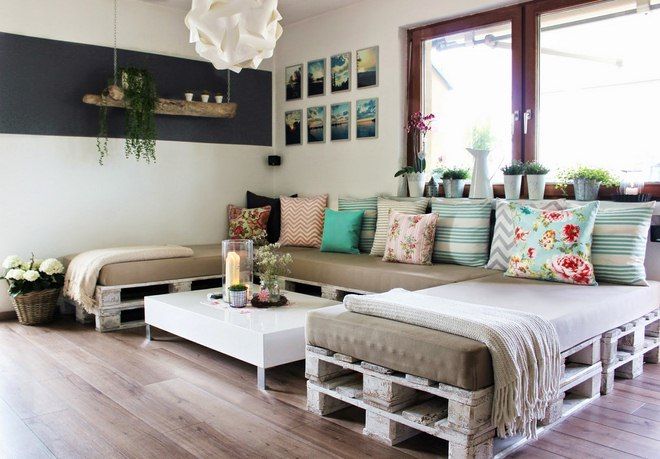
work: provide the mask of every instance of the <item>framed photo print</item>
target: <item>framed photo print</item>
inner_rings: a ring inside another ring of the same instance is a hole
[[[331,91],[332,93],[350,90],[351,64],[351,51],[331,56],[330,60],[331,64]]]
[[[285,145],[298,145],[302,144],[301,128],[302,120],[302,110],[293,110],[285,112]]]
[[[379,52],[378,46],[356,50],[357,88],[361,88],[374,87],[378,85]]]
[[[302,99],[302,64],[297,64],[285,68],[285,75],[286,97],[287,101],[291,100]]]
[[[378,134],[378,98],[359,99],[356,103],[356,138],[360,139],[369,138],[376,138]]]
[[[307,66],[307,93],[308,97],[322,95],[325,93],[326,58],[308,61]]]
[[[331,141],[350,140],[351,113],[351,102],[344,102],[342,103],[332,104],[330,112],[331,126]]]
[[[316,143],[325,142],[326,106],[318,106],[316,107],[311,107],[307,108],[307,143]]]

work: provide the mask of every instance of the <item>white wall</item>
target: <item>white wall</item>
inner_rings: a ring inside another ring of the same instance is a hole
[[[220,242],[226,231],[226,204],[231,203],[243,204],[246,189],[269,194],[273,187],[273,175],[265,164],[265,156],[273,152],[271,147],[246,146],[162,141],[157,142],[157,164],[150,165],[123,158],[123,140],[109,140],[110,158],[103,167],[98,166],[95,138],[13,135],[0,135],[0,259],[9,254],[28,256],[32,250],[39,257],[59,256],[81,250],[104,246],[156,243],[176,243],[187,244]],[[0,31],[4,32],[104,46],[112,46],[113,0],[0,0]],[[130,0],[120,0],[118,42],[119,48],[197,59],[193,46],[189,44],[183,11]],[[4,288],[0,288],[0,311],[11,309]],[[261,69],[269,69],[268,62]]]
[[[406,30],[412,26],[489,9],[512,2],[508,0],[365,0],[365,1],[287,26],[276,48],[274,73],[276,93],[275,126],[276,150],[283,155],[283,166],[276,172],[275,189],[282,193],[299,192],[304,194],[329,193],[332,206],[340,194],[366,196],[378,193],[398,193],[402,181],[393,178],[393,174],[405,161],[405,137],[403,128],[406,115]],[[379,45],[380,62],[379,87],[356,90],[354,80],[352,91],[330,95],[328,82],[325,96],[286,102],[284,91],[284,67],[350,50],[353,52],[353,67],[355,62],[355,49]],[[379,97],[379,138],[372,140],[354,140],[354,121],[351,141],[330,142],[328,131],[326,143],[284,147],[284,111],[325,104],[329,110],[330,104],[350,100],[354,109],[356,100],[369,97]]]

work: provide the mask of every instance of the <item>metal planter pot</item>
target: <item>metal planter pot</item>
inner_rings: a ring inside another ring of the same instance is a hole
[[[463,196],[465,184],[465,180],[461,179],[443,179],[443,183],[444,193],[446,198],[460,198]]]
[[[578,201],[590,201],[597,200],[599,190],[601,183],[600,181],[584,179],[575,179],[573,184],[574,186],[575,199]]]

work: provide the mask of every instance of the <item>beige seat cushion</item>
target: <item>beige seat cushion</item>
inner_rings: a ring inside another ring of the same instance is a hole
[[[481,268],[445,264],[428,266],[384,262],[381,258],[363,254],[358,255],[337,253],[321,252],[317,249],[287,247],[282,249],[292,254],[293,260],[290,278],[321,283],[354,290],[378,293],[399,287],[411,290],[415,290],[487,276],[497,272]]]
[[[211,245],[188,245],[194,252],[193,257],[140,261],[110,264],[102,268],[99,274],[98,284],[108,286],[137,284],[167,280],[222,275],[221,258],[221,247],[218,243]],[[76,255],[68,255],[64,260],[66,265]]]

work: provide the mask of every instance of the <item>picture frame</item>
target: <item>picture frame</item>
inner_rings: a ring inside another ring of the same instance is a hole
[[[331,93],[334,93],[346,91],[350,91],[351,87],[351,65],[352,53],[349,51],[343,53],[335,54],[330,57],[330,66],[331,72],[330,79]]]
[[[356,139],[378,138],[378,105],[379,101],[377,97],[371,97],[373,98],[368,98],[357,100],[355,106],[356,130]]]
[[[351,102],[347,101],[330,105],[330,141],[343,141],[350,140],[351,136],[351,125],[352,111]]]
[[[356,51],[356,85],[358,89],[373,87],[377,87],[379,83],[379,46],[373,46],[366,48],[360,49]]]
[[[302,145],[302,112],[301,108],[296,110],[286,111],[284,119],[285,139],[285,146],[296,145]]]
[[[325,143],[326,117],[326,106],[307,107],[307,144],[318,143]]]
[[[312,60],[307,62],[307,96],[310,97],[321,96],[325,94],[326,61],[326,58]]]
[[[285,68],[285,81],[284,79],[285,89],[286,101],[302,99],[302,80],[303,64],[295,64]]]

